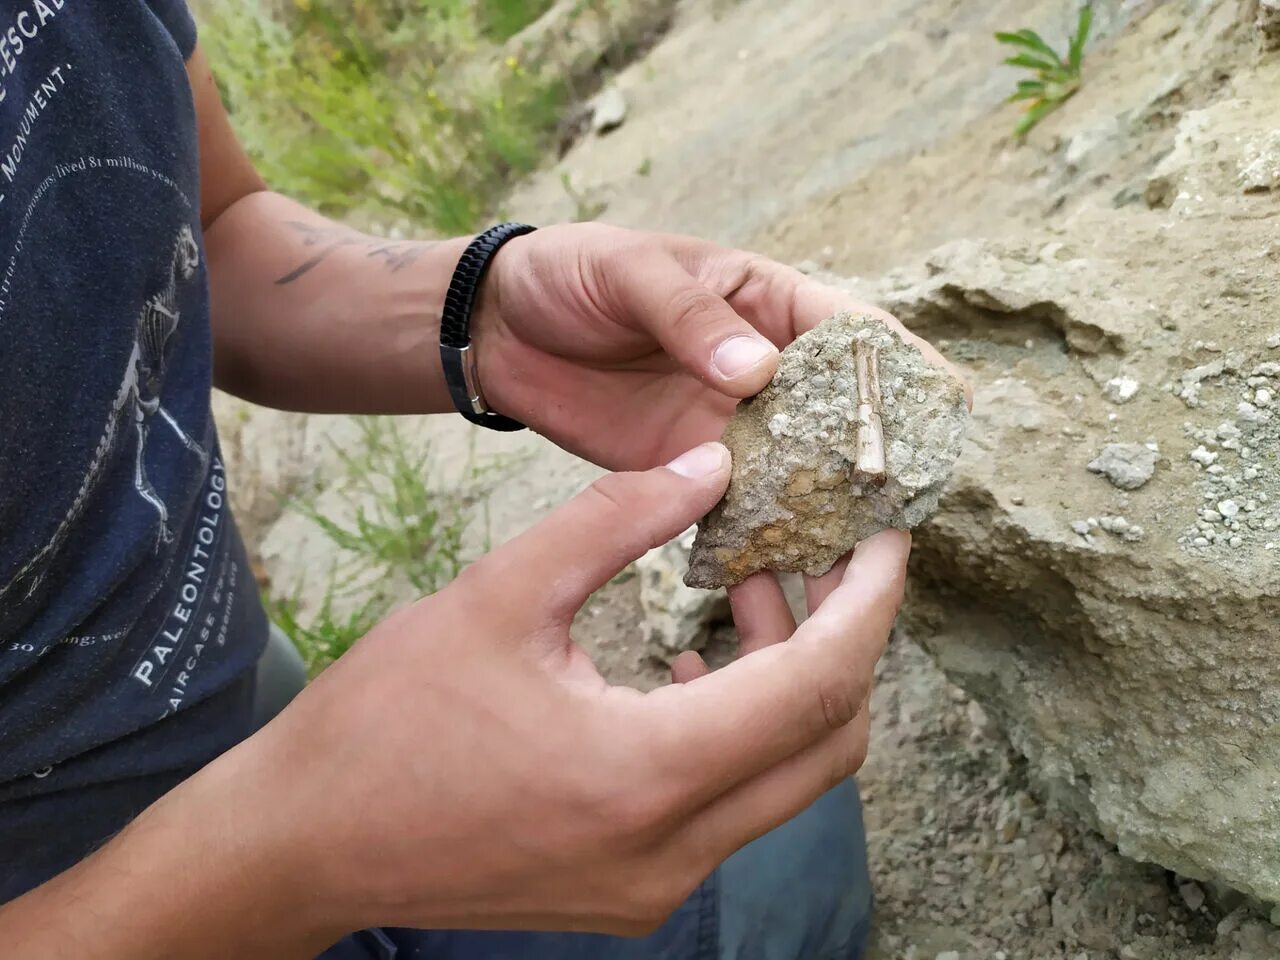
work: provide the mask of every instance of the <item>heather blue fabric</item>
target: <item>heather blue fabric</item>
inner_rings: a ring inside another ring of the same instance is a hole
[[[319,960],[860,960],[870,929],[872,899],[859,797],[854,780],[847,780],[791,821],[730,857],[655,934],[637,940],[581,934],[391,930],[363,931],[333,946]]]
[[[196,118],[184,62],[195,45],[195,27],[182,0],[0,0],[0,902],[70,865],[121,827],[160,793],[248,734],[253,721],[253,668],[266,640],[265,619],[231,514],[210,406],[211,334],[200,214]]]

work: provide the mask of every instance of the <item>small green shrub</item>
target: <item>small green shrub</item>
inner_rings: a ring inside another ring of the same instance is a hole
[[[234,125],[268,184],[338,218],[359,210],[381,220],[391,216],[450,235],[474,229],[514,177],[534,169],[553,137],[565,99],[563,88],[510,58],[498,64],[495,44],[543,13],[550,0],[298,0],[273,8],[259,0],[228,0],[200,6],[203,40]]]
[[[304,660],[310,677],[314,677],[344,654],[389,612],[390,604],[384,596],[376,594],[367,598],[363,604],[340,615],[335,611],[335,589],[331,583],[318,611],[304,622],[299,616],[297,597],[279,598],[266,593],[263,598],[269,618],[288,635]]]
[[[1035,32],[1029,29],[995,34],[996,41],[1020,51],[1005,60],[1005,64],[1030,70],[1035,74],[1035,79],[1020,81],[1014,93],[1008,98],[1009,102],[1027,101],[1027,107],[1014,130],[1014,135],[1021,140],[1040,121],[1077,92],[1082,82],[1081,71],[1084,50],[1092,25],[1093,9],[1089,2],[1080,8],[1076,32],[1070,38],[1066,57],[1060,56]]]
[[[302,582],[291,586],[289,593],[266,596],[268,613],[294,641],[313,675],[343,654],[403,597],[429,594],[446,586],[461,570],[467,560],[463,539],[479,524],[477,547],[483,551],[489,547],[488,499],[494,479],[513,462],[499,457],[478,466],[472,454],[461,476],[447,486],[434,481],[429,444],[406,439],[394,418],[359,418],[359,440],[348,449],[334,445],[344,470],[337,490],[353,505],[348,520],[335,519],[313,499],[297,500],[288,506],[317,525],[343,558],[330,568],[319,608],[305,617],[301,611]]]

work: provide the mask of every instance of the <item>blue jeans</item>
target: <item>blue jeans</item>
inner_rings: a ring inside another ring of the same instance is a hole
[[[850,779],[833,789],[792,820],[743,848],[723,863],[656,933],[633,939],[585,934],[475,931],[367,930],[348,936],[326,951],[318,960],[860,960],[870,929],[872,895],[867,867],[861,805],[855,783]],[[259,696],[263,720],[282,708],[301,679],[301,664],[282,634],[275,634],[259,669]],[[293,678],[281,683],[281,670]]]

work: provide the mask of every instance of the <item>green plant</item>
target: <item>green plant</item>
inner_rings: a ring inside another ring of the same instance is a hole
[[[310,677],[314,677],[344,654],[380,620],[390,611],[390,602],[383,594],[375,594],[343,615],[337,613],[335,607],[335,586],[332,580],[319,609],[304,622],[299,615],[299,602],[297,594],[287,598],[264,595],[264,605],[271,620],[289,636],[305,662]]]
[[[357,441],[347,446],[333,443],[344,472],[334,491],[346,504],[336,509],[332,500],[301,499],[289,507],[312,521],[340,551],[342,559],[330,568],[318,609],[304,613],[303,582],[295,584],[288,596],[269,595],[264,598],[269,616],[294,640],[313,675],[343,654],[402,598],[431,593],[442,588],[459,573],[466,559],[465,537],[472,533],[481,551],[489,548],[488,498],[494,478],[513,461],[497,457],[477,466],[473,449],[459,477],[451,477],[448,485],[437,483],[431,468],[431,445],[406,438],[396,420],[370,417],[356,419]]]
[[[560,179],[563,190],[574,204],[575,210],[573,217],[573,222],[587,222],[595,220],[608,209],[608,202],[592,197],[588,191],[575,189],[569,172],[562,172]]]
[[[395,420],[371,417],[357,419],[361,442],[353,451],[334,446],[346,472],[341,490],[355,506],[353,518],[345,523],[331,518],[313,502],[298,503],[297,509],[315,523],[337,547],[353,556],[357,566],[375,573],[380,580],[401,576],[419,593],[432,593],[455,577],[462,566],[463,537],[472,522],[472,506],[488,492],[465,480],[458,489],[447,490],[430,483],[430,446],[424,442],[416,448],[403,437]]]
[[[1093,10],[1091,2],[1080,8],[1076,32],[1070,37],[1066,57],[1058,55],[1035,31],[1024,29],[1014,32],[1000,32],[995,34],[996,41],[1021,51],[1003,61],[1008,65],[1034,71],[1035,79],[1020,81],[1014,93],[1008,98],[1009,102],[1028,101],[1027,107],[1014,130],[1014,135],[1021,140],[1042,119],[1076,93],[1082,83],[1081,70],[1084,49],[1092,26]]]
[[[291,3],[264,4],[259,0],[199,4],[203,38],[231,119],[267,182],[335,217],[359,211],[378,221],[393,215],[446,234],[474,229],[514,178],[535,168],[553,138],[565,97],[562,86],[511,58],[501,60],[494,45],[546,10],[548,0],[295,0]]]

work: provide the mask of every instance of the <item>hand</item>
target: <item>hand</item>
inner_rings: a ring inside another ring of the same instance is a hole
[[[775,643],[792,625],[775,604],[753,605],[750,589],[738,593],[739,630],[755,652],[722,669],[649,693],[609,686],[570,636],[570,622],[588,596],[651,546],[677,534],[719,499],[729,479],[729,456],[720,444],[707,444],[663,469],[607,476],[532,529],[474,564],[446,589],[394,614],[312,684],[270,725],[188,783],[222,781],[246,811],[271,811],[265,823],[237,830],[242,844],[279,871],[288,864],[295,916],[326,917],[332,936],[366,925],[586,930],[634,935],[655,928],[728,854],[794,815],[861,765],[866,749],[865,715],[855,723],[902,595],[909,536],[892,530],[860,545],[844,572],[814,586],[827,596],[787,643]]]
[[[689,237],[636,232],[593,223],[547,228],[509,242],[493,260],[474,327],[481,384],[490,406],[529,425],[562,447],[610,469],[647,469],[700,442],[718,438],[737,401],[760,391],[775,373],[779,349],[828,317],[843,310],[875,313],[942,366],[948,364],[929,344],[904,329],[893,317],[768,259]]]

